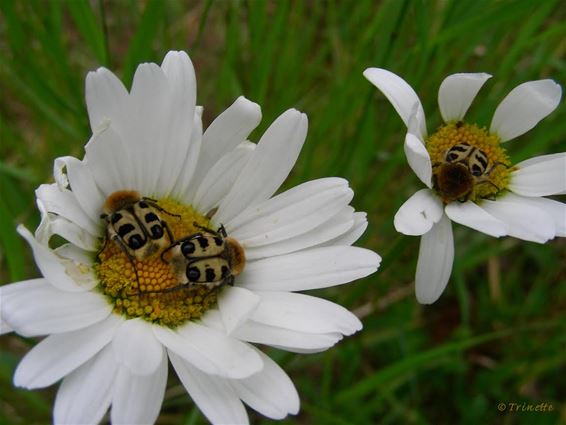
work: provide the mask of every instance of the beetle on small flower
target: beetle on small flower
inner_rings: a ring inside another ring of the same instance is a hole
[[[539,156],[513,165],[503,147],[504,143],[527,132],[557,107],[561,97],[561,87],[550,79],[526,82],[516,87],[504,98],[495,111],[489,130],[463,120],[472,101],[482,86],[491,76],[485,73],[461,73],[448,76],[440,85],[438,99],[441,114],[445,124],[428,136],[423,108],[415,91],[400,77],[385,69],[367,68],[363,75],[386,96],[407,126],[404,148],[408,163],[418,177],[428,187],[417,192],[401,206],[394,219],[396,231],[408,235],[421,235],[421,240],[415,281],[417,301],[424,304],[434,303],[444,290],[450,277],[454,255],[454,247],[451,220],[495,237],[508,235],[529,241],[543,243],[557,236],[566,236],[566,204],[544,197],[550,195],[566,193],[566,153]]]

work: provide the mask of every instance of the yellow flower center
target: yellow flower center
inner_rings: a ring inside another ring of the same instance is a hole
[[[95,264],[95,271],[99,279],[99,289],[114,306],[114,312],[132,318],[140,317],[145,320],[165,326],[176,327],[190,320],[197,320],[210,308],[215,306],[218,288],[210,288],[204,285],[197,285],[193,287],[182,287],[171,265],[161,258],[164,248],[143,259],[130,259],[122,246],[110,239],[105,241]],[[166,198],[155,202],[162,209],[159,213],[170,229],[175,241],[201,231],[193,223],[210,228],[209,220],[197,212],[190,206],[182,205],[172,199]],[[177,289],[167,292],[159,292],[171,288]],[[166,233],[167,246],[171,243]]]
[[[445,203],[456,201],[464,202],[470,200],[475,202],[484,199],[492,199],[499,195],[508,185],[511,164],[505,150],[501,146],[500,139],[494,134],[490,134],[485,128],[481,128],[474,124],[469,124],[459,121],[446,124],[426,139],[426,148],[430,156],[433,169],[433,186],[435,190]]]

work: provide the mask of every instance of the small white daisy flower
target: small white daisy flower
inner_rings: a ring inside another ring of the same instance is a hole
[[[114,75],[102,67],[86,77],[86,101],[93,135],[85,148],[84,160],[68,157],[55,159],[54,182],[37,188],[37,203],[43,219],[34,236],[22,226],[18,231],[28,241],[43,277],[1,287],[1,333],[13,331],[27,337],[48,335],[26,355],[15,370],[14,385],[30,389],[47,387],[62,379],[54,407],[54,423],[97,424],[111,405],[112,424],[152,424],[159,414],[166,386],[169,359],[185,388],[206,417],[213,423],[248,423],[244,403],[269,418],[279,419],[299,411],[299,397],[290,379],[277,364],[250,343],[264,344],[295,352],[319,352],[361,329],[360,321],[343,307],[319,298],[295,292],[343,284],[376,272],[381,258],[370,250],[350,246],[366,230],[366,215],[348,206],[354,194],[344,179],[325,178],[305,183],[273,197],[292,169],[307,135],[307,116],[295,110],[285,111],[266,131],[257,144],[245,140],[261,119],[260,107],[241,96],[202,133],[201,108],[196,105],[196,83],[193,65],[185,52],[169,52],[160,66],[149,63],[138,66],[130,93]],[[223,280],[231,273],[226,255],[228,240],[244,248],[238,271],[232,270],[231,280]],[[194,271],[205,273],[206,282],[230,283],[234,286],[184,285]],[[140,195],[135,204],[107,210],[125,190]],[[218,243],[217,252],[207,257],[207,241]],[[204,231],[201,226],[217,230],[223,224],[228,236]],[[54,234],[67,242],[57,247],[49,246]],[[205,261],[184,251],[189,247],[199,249]],[[201,236],[179,244],[175,242],[200,232]],[[144,245],[158,250],[140,253]],[[168,248],[154,244],[166,240]],[[177,255],[170,262],[165,254]]]
[[[461,73],[448,76],[439,87],[438,102],[445,125],[429,136],[427,132],[424,110],[416,93],[402,78],[384,69],[371,68],[364,70],[364,76],[388,98],[408,128],[404,148],[408,163],[418,177],[428,187],[417,192],[401,206],[394,219],[394,225],[398,232],[408,235],[422,235],[415,279],[417,300],[425,305],[435,302],[444,290],[450,277],[454,255],[454,247],[451,220],[495,237],[509,235],[524,240],[543,243],[557,236],[566,236],[566,204],[542,197],[566,192],[566,153],[540,156],[512,165],[502,144],[528,131],[557,107],[561,97],[561,87],[552,80],[531,81],[518,86],[509,93],[496,109],[489,130],[463,121],[466,112],[481,87],[491,76],[484,73]]]

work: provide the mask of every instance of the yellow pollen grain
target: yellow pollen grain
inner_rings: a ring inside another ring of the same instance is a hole
[[[102,247],[95,269],[99,279],[99,288],[113,305],[115,313],[131,318],[139,317],[150,322],[173,328],[191,320],[197,320],[210,308],[216,305],[217,288],[211,290],[203,286],[189,289],[185,287],[169,292],[146,293],[149,291],[160,291],[181,285],[169,265],[161,259],[161,251],[141,261],[137,260],[131,261],[114,241],[102,242]],[[156,201],[162,210],[159,215],[168,225],[175,241],[199,231],[194,222],[206,227],[210,226],[209,220],[197,212],[190,206],[183,205],[171,199],[164,199]]]
[[[475,184],[472,196],[469,198],[473,201],[495,197],[505,189],[509,182],[509,174],[512,169],[510,161],[504,148],[502,148],[500,139],[497,135],[489,133],[485,128],[480,128],[475,124],[471,124],[460,122],[452,122],[441,127],[433,134],[426,139],[426,148],[431,158],[431,162],[433,166],[433,172],[435,172],[435,166],[444,162],[447,151],[455,145],[465,143],[480,150],[486,154],[488,161],[489,181],[493,184]]]

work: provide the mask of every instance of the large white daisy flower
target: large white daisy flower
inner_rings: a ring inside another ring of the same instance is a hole
[[[466,112],[481,87],[491,76],[484,73],[461,73],[448,76],[439,87],[438,102],[445,125],[429,136],[427,132],[424,111],[416,93],[402,78],[384,69],[368,68],[363,75],[388,98],[408,128],[404,148],[409,165],[427,188],[418,191],[401,206],[394,219],[395,228],[405,235],[422,235],[416,273],[416,296],[419,303],[430,304],[437,300],[447,285],[452,270],[454,247],[451,220],[495,237],[510,235],[524,240],[543,243],[557,236],[566,236],[566,204],[542,197],[566,192],[566,153],[540,156],[512,165],[502,144],[528,131],[557,107],[561,97],[561,87],[552,80],[531,81],[518,86],[509,93],[496,109],[489,130],[463,121]]]
[[[336,303],[295,292],[338,285],[375,273],[381,259],[372,251],[350,246],[366,230],[366,215],[348,206],[354,194],[344,179],[325,178],[305,183],[273,197],[292,169],[307,134],[307,116],[295,110],[285,111],[266,131],[257,144],[245,140],[261,119],[260,107],[241,96],[202,133],[201,108],[196,105],[196,85],[193,65],[185,52],[169,52],[160,66],[149,63],[138,66],[130,93],[107,68],[89,73],[86,79],[86,101],[93,135],[85,148],[84,160],[66,156],[55,161],[54,182],[37,188],[37,203],[43,218],[34,236],[22,226],[18,231],[28,241],[43,277],[1,287],[1,333],[13,331],[28,337],[48,335],[25,356],[15,371],[14,384],[29,389],[46,387],[62,379],[54,406],[54,423],[98,423],[110,406],[112,424],[154,423],[165,395],[169,359],[185,388],[206,417],[213,423],[248,423],[244,403],[271,419],[298,413],[299,399],[291,380],[279,366],[249,342],[263,344],[295,352],[316,352],[325,350],[363,326],[354,315]],[[212,234],[198,226],[216,229],[223,225],[230,239],[244,248],[246,264],[241,257],[233,286],[183,286],[184,278],[197,283],[193,268],[206,274],[207,281],[221,282],[230,271],[225,249],[200,262],[198,253],[211,253],[203,242],[226,243],[221,234]],[[121,209],[114,198],[125,191],[135,191],[144,199]],[[168,243],[138,257],[144,238]],[[165,249],[184,267],[179,271],[163,258]],[[200,232],[200,237],[180,246],[172,243]],[[190,245],[197,250],[189,261],[180,257]],[[51,246],[53,234],[66,240],[57,247]],[[156,234],[149,224],[158,223]],[[113,204],[115,211],[104,210]]]

